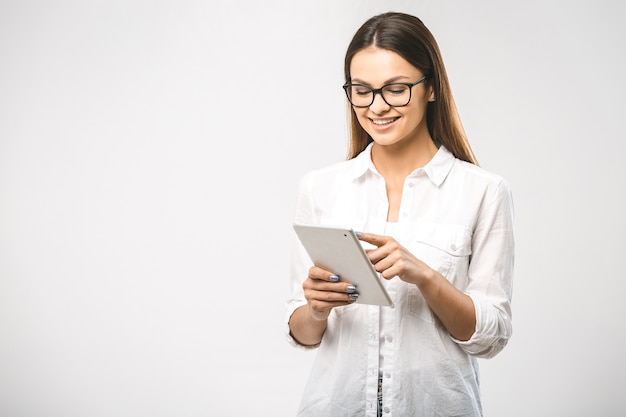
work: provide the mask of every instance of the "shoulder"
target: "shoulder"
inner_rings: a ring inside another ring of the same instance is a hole
[[[484,168],[456,158],[451,173],[452,178],[479,186],[493,188],[493,187],[497,188],[501,187],[506,189],[510,189],[509,183],[500,175]]]
[[[467,205],[477,204],[475,206],[484,208],[494,206],[512,206],[513,197],[510,185],[504,177],[485,168],[455,158],[448,176],[442,186],[455,195]]]
[[[329,194],[338,187],[351,183],[355,169],[355,165],[354,160],[347,160],[311,170],[305,173],[300,180],[300,192],[309,195]]]
[[[456,189],[461,197],[466,203],[473,202],[480,208],[479,212],[488,217],[492,215],[513,219],[514,213],[513,195],[509,182],[502,176],[486,169],[461,160],[456,160],[451,175],[451,182],[458,187]]]

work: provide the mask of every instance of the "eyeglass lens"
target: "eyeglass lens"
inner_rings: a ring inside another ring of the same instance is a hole
[[[382,86],[381,93],[386,103],[391,106],[403,106],[407,105],[411,97],[410,87],[404,84],[390,84],[383,87]],[[350,101],[354,106],[361,107],[368,107],[374,102],[374,93],[372,88],[362,85],[351,85],[346,88],[347,95]]]

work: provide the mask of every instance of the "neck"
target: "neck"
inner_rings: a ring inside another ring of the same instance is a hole
[[[402,181],[413,171],[426,165],[434,156],[438,149],[432,140],[429,136],[421,140],[408,141],[405,143],[400,143],[389,146],[374,144],[372,148],[372,160],[376,168],[381,175],[387,179],[401,179]]]

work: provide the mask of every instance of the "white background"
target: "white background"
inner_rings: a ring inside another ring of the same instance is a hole
[[[624,322],[626,147],[624,126],[626,7],[614,1],[358,1],[216,0],[0,1],[0,415],[9,417],[62,416],[293,416],[314,354],[293,349],[283,339],[283,309],[288,290],[288,260],[293,237],[291,223],[298,179],[310,169],[344,159],[347,146],[346,107],[341,87],[343,55],[353,33],[369,16],[392,9],[420,16],[439,41],[464,125],[482,166],[505,177],[512,185],[516,207],[517,254],[514,293],[514,337],[499,357],[481,362],[484,407],[487,416],[619,416],[626,407],[626,339]]]

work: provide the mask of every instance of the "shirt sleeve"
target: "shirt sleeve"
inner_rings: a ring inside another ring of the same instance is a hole
[[[286,303],[285,320],[285,332],[287,340],[292,346],[308,349],[314,348],[319,345],[307,346],[299,344],[292,336],[290,332],[289,323],[291,316],[296,309],[307,304],[302,285],[307,276],[312,263],[306,251],[294,232],[294,247],[291,255],[290,274],[290,296]],[[300,188],[296,205],[295,219],[293,223],[300,224],[310,224],[314,223],[314,206],[310,197],[309,186],[311,179],[309,174],[302,179],[300,183]]]
[[[509,185],[501,178],[487,193],[483,207],[479,214],[472,239],[472,253],[468,272],[469,282],[466,292],[474,303],[476,318],[475,332],[468,341],[455,340],[469,355],[485,358],[491,358],[500,352],[506,345],[512,334],[512,320],[511,305],[514,262],[514,239],[513,226],[514,214],[512,194]]]

